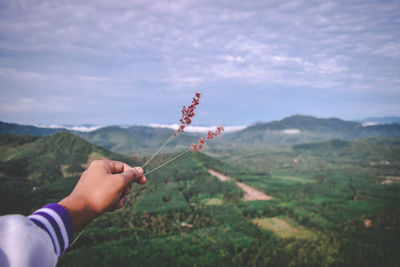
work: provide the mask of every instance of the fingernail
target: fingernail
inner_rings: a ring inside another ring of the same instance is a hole
[[[143,169],[140,167],[136,167],[134,168],[136,173],[136,177],[138,178],[142,176],[143,176]]]

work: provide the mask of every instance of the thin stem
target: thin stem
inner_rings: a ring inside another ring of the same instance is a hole
[[[73,241],[69,247],[71,248],[73,245],[79,238],[86,230],[88,228],[84,228],[86,229],[83,229]]]
[[[175,131],[167,140],[152,156],[148,159],[142,167],[143,168],[160,152],[169,142],[177,133],[179,131]]]
[[[190,151],[190,149],[189,149],[185,151],[171,159],[155,168],[145,173],[144,175],[146,175],[166,165],[176,159],[180,157],[186,153]]]

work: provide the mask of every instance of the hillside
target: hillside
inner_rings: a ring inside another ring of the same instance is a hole
[[[355,122],[345,121],[335,118],[324,119],[300,115],[295,115],[279,121],[275,121],[267,123],[258,123],[240,131],[227,135],[224,141],[239,147],[266,145],[273,146],[285,146],[295,144],[332,139],[355,139],[363,137],[383,136],[400,137],[400,124],[387,125],[363,126],[359,123]]]
[[[390,163],[391,161],[395,161],[399,159],[400,151],[400,139],[396,138],[384,137],[381,138],[373,137],[351,140],[348,141],[335,139],[331,140],[304,144],[298,144],[293,146],[293,150],[297,153],[305,153],[322,156],[350,157],[365,161],[366,164],[370,163],[373,161],[379,161]]]
[[[28,125],[23,125],[12,123],[8,123],[0,121],[0,133],[4,133],[20,135],[26,135],[43,136],[50,135],[59,132],[66,131],[66,129],[62,129],[60,128],[56,129],[48,128],[44,128]]]
[[[148,155],[154,153],[156,149],[162,145],[174,132],[173,130],[164,128],[157,128],[142,126],[132,126],[127,128],[123,128],[116,126],[109,127],[106,127],[93,131],[85,133],[83,132],[73,132],[77,135],[92,143],[100,146],[120,154],[143,154]],[[197,142],[198,138],[196,134],[184,133],[170,142],[165,149],[165,151],[171,152],[183,150],[189,147],[191,143]]]
[[[11,210],[16,210],[22,212],[27,212],[33,203],[41,204],[43,198],[51,198],[53,201],[59,199],[60,195],[64,195],[71,190],[81,173],[86,168],[89,161],[96,159],[101,159],[105,158],[114,159],[122,159],[133,164],[138,163],[130,159],[112,153],[90,143],[68,132],[60,132],[50,136],[38,137],[23,135],[0,134],[0,139],[0,210],[0,214],[4,214]]]

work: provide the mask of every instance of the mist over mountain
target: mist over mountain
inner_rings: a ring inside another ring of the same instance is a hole
[[[400,124],[400,117],[396,116],[392,116],[388,117],[371,117],[359,120],[356,121],[359,122],[363,124],[364,125],[369,125],[388,124]]]

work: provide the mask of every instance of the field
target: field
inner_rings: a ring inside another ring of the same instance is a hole
[[[269,217],[265,218],[261,218],[252,220],[256,225],[262,228],[269,230],[273,232],[277,235],[282,238],[290,238],[305,239],[309,239],[316,238],[316,234],[311,231],[304,228],[291,219],[287,217]]]
[[[105,214],[92,223],[78,240],[61,259],[59,266],[111,266],[115,265],[132,266],[397,266],[400,261],[399,251],[400,229],[400,186],[397,182],[400,172],[400,148],[398,139],[374,138],[346,141],[345,145],[334,145],[329,141],[279,149],[219,150],[209,150],[206,154],[190,153],[159,171],[149,174],[147,185],[134,187],[126,206],[117,212]],[[48,201],[54,201],[68,194],[78,178],[77,172],[91,159],[104,157],[111,159],[122,160],[134,165],[140,165],[145,159],[121,156],[94,146],[70,134],[61,133],[48,137],[36,138],[8,136],[2,144],[1,180],[2,204],[10,197],[18,199],[12,207],[1,205],[2,214],[12,211],[27,214]],[[269,198],[262,200],[248,200],[241,184],[258,191]],[[163,154],[156,159],[152,167],[171,158],[175,154]],[[70,147],[69,152],[58,148],[66,144]],[[216,177],[216,172],[225,177],[222,181]],[[50,169],[53,179],[46,179]],[[42,156],[32,157],[39,151]],[[45,167],[56,165],[51,169]]]

